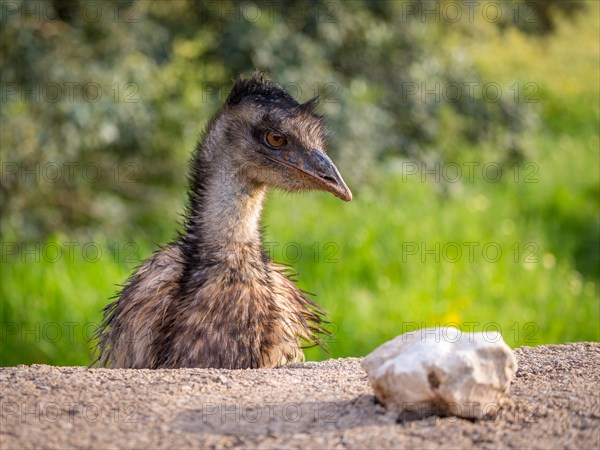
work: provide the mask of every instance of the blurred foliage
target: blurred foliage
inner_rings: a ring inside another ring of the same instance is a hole
[[[495,101],[495,76],[481,73],[459,36],[513,25],[524,29],[551,28],[550,10],[573,12],[580,3],[550,2],[493,2],[494,9],[480,6],[473,20],[453,20],[452,4],[427,1],[369,2],[260,1],[255,3],[217,2],[91,2],[34,0],[25,2],[13,1],[3,5],[1,59],[3,89],[2,110],[2,162],[8,164],[1,181],[2,234],[6,239],[26,240],[43,238],[58,230],[72,230],[84,236],[98,229],[129,234],[153,226],[154,218],[166,211],[171,216],[177,212],[168,200],[184,188],[187,156],[198,134],[226,94],[232,78],[256,68],[268,71],[303,100],[320,93],[335,136],[332,151],[349,178],[360,184],[377,159],[397,153],[428,162],[453,159],[462,143],[491,142],[506,150],[498,158],[510,160],[522,152],[521,137],[524,130],[532,131],[537,115],[531,104],[514,101],[512,95],[502,95]]]
[[[0,122],[0,193],[2,365],[20,363],[87,364],[89,328],[100,320],[99,310],[138,262],[172,237],[183,205],[189,155],[209,117],[220,107],[235,76],[260,69],[268,72],[302,101],[320,93],[322,108],[334,132],[330,151],[356,196],[349,206],[320,193],[303,196],[272,195],[267,206],[267,241],[276,244],[274,259],[294,265],[302,287],[314,292],[334,322],[335,341],[329,344],[333,356],[359,356],[402,331],[401,324],[497,323],[511,345],[600,339],[599,284],[600,278],[600,198],[599,135],[600,107],[598,2],[520,1],[474,2],[472,20],[464,2],[390,1],[193,2],[189,1],[134,2],[16,1],[1,3],[0,71],[2,79]],[[483,260],[451,262],[406,255],[406,243],[432,246],[456,242],[496,243],[504,256],[495,263]],[[434,174],[445,164],[482,164],[498,163],[504,175],[499,183],[484,180],[451,182]],[[289,243],[301,245],[303,254],[297,259],[281,251]],[[325,264],[330,241],[337,247],[337,264]],[[100,258],[83,257],[85,242],[101,252]],[[462,17],[456,21],[452,5],[462,5]],[[64,253],[73,242],[77,243],[73,259]],[[525,252],[535,248],[535,262],[525,259]],[[311,349],[309,358],[323,358],[327,355]],[[64,254],[52,257],[57,244]],[[419,173],[407,173],[416,163]]]

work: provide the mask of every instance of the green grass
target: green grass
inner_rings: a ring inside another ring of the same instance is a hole
[[[296,240],[307,251],[304,258],[295,264],[301,274],[301,286],[319,294],[319,303],[330,313],[336,338],[330,347],[333,356],[355,356],[365,354],[381,343],[415,327],[457,324],[472,331],[499,330],[511,346],[599,339],[598,269],[599,265],[598,172],[588,168],[597,167],[598,152],[572,141],[571,147],[555,158],[540,157],[528,162],[539,167],[535,183],[515,182],[514,171],[507,171],[497,184],[482,180],[455,186],[448,195],[439,195],[433,183],[423,183],[419,177],[402,177],[390,170],[381,173],[375,185],[359,193],[352,204],[344,205],[333,199],[319,197],[294,199],[277,196],[272,199],[269,212],[270,236],[283,242]],[[337,263],[313,262],[312,242],[324,244],[330,241],[338,247]],[[548,155],[553,139],[540,139],[536,146],[539,155]],[[310,351],[309,357],[319,359],[326,356],[322,351]],[[581,167],[576,176],[564,167]]]

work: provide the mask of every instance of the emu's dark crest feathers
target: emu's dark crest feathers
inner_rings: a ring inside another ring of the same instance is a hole
[[[278,104],[284,107],[289,108],[299,106],[298,102],[286,92],[283,88],[273,81],[265,79],[261,72],[256,72],[252,77],[248,78],[240,77],[235,83],[231,91],[226,100],[225,104],[229,106],[233,106],[237,105],[246,99],[267,105]]]
[[[320,97],[316,96],[302,104],[298,102],[291,96],[278,84],[265,78],[263,73],[255,72],[252,77],[248,78],[241,76],[237,79],[232,89],[225,102],[227,106],[235,106],[247,100],[269,107],[278,106],[285,109],[292,110],[309,114],[318,119],[322,119],[322,116],[315,114],[316,109],[319,105],[320,101]]]
[[[191,159],[189,175],[189,190],[183,230],[171,244],[160,249],[129,278],[116,299],[104,309],[104,320],[97,333],[97,364],[117,368],[161,368],[194,367],[243,368],[273,367],[303,359],[302,344],[324,345],[319,336],[329,334],[323,329],[324,313],[305,293],[296,287],[286,267],[273,263],[263,249],[261,214],[267,187],[277,187],[293,191],[308,189],[326,189],[347,201],[352,196],[333,164],[324,154],[326,128],[320,116],[314,114],[318,98],[299,105],[283,88],[256,72],[252,77],[237,80],[223,107],[211,120]],[[277,133],[279,122],[294,142],[294,150],[279,151],[265,144],[262,129],[272,127]]]

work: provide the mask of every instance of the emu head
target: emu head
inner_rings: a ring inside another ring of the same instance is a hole
[[[248,183],[281,189],[291,192],[311,190],[325,190],[345,201],[352,200],[352,194],[336,167],[326,154],[327,130],[323,118],[315,113],[317,98],[301,105],[282,88],[273,82],[263,78],[262,74],[257,73],[250,78],[241,78],[237,80],[222,109],[216,120],[215,127],[219,132],[215,151],[225,157],[229,166]]]

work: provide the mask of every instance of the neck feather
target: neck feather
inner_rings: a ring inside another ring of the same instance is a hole
[[[207,157],[207,152],[199,147],[193,163],[189,199],[189,207],[185,223],[184,250],[188,261],[193,261],[194,267],[211,266],[234,268],[263,261],[261,226],[261,219],[266,187],[248,181],[222,153],[220,158]]]

